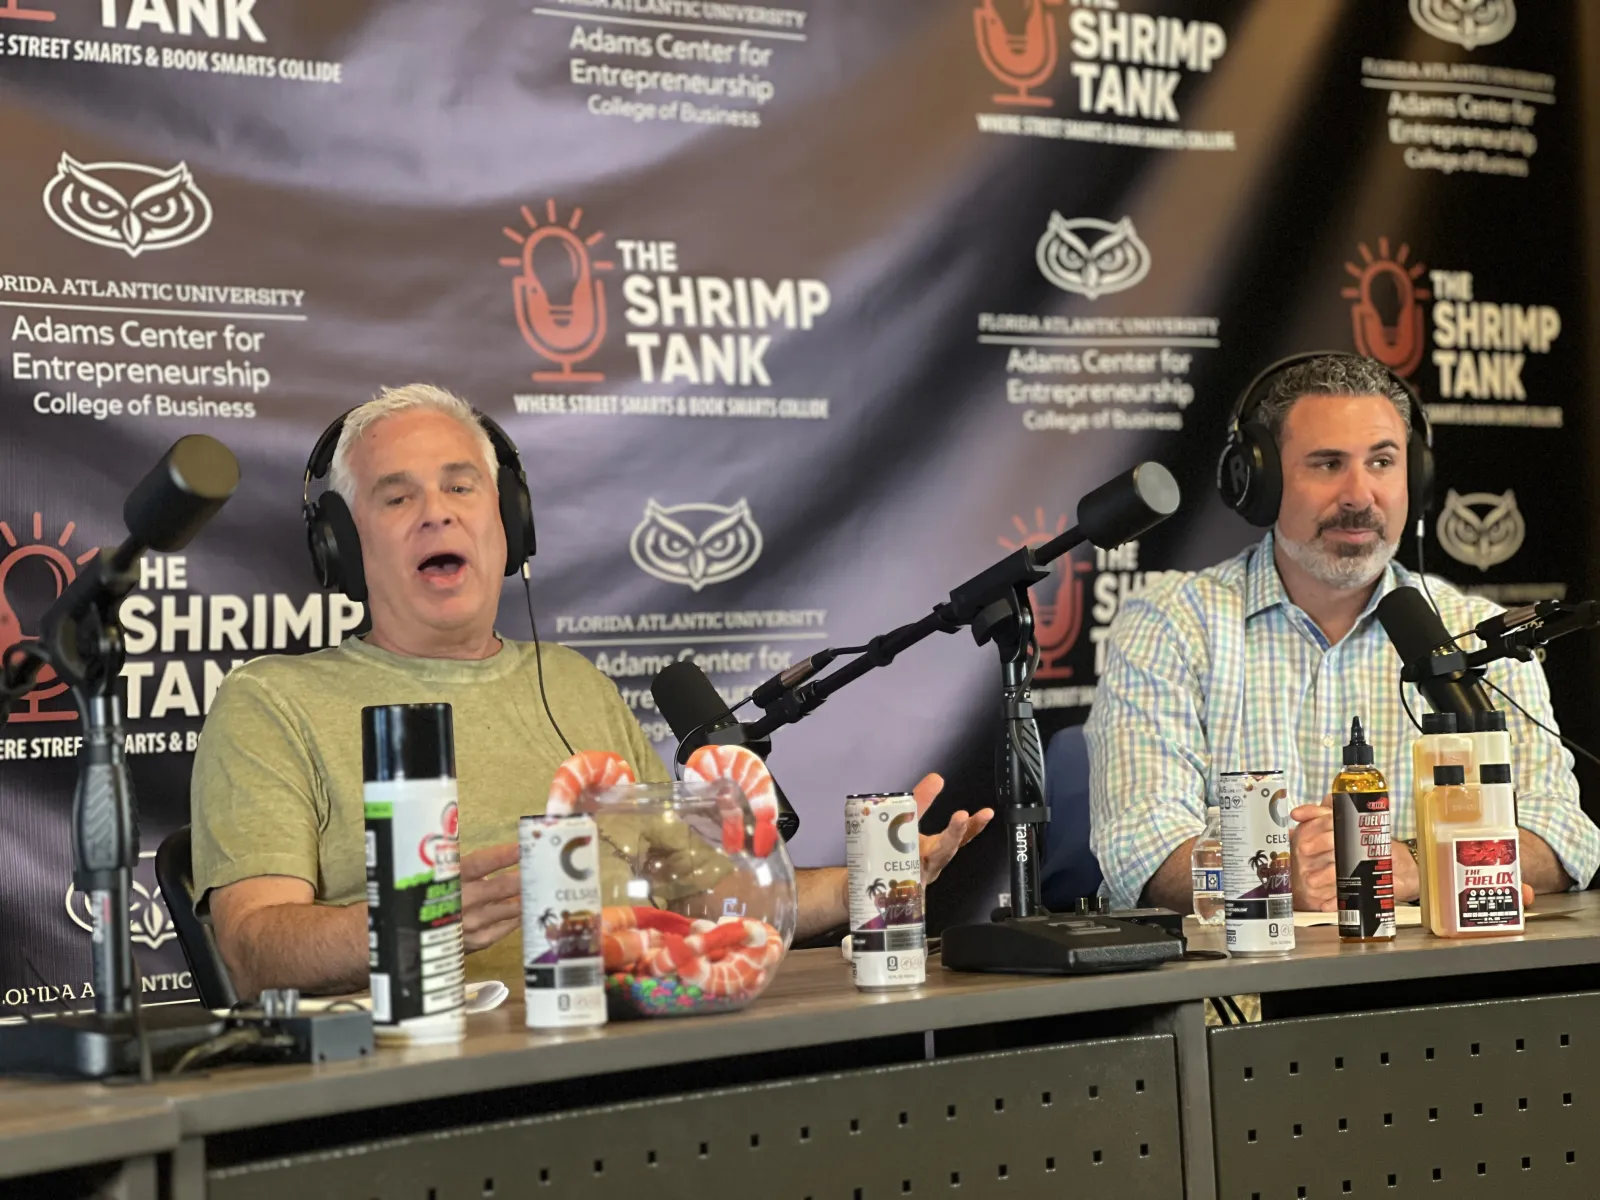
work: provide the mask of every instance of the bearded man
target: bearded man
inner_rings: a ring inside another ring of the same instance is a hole
[[[1401,662],[1374,614],[1380,600],[1394,588],[1422,586],[1422,578],[1393,561],[1417,487],[1407,459],[1425,446],[1411,435],[1417,415],[1408,387],[1379,362],[1354,355],[1336,354],[1295,359],[1246,393],[1238,418],[1253,423],[1266,467],[1278,466],[1276,517],[1265,537],[1233,558],[1198,573],[1173,573],[1124,604],[1109,631],[1105,664],[1086,731],[1091,770],[1092,844],[1115,907],[1151,903],[1187,913],[1192,908],[1191,853],[1221,772],[1282,769],[1294,807],[1291,841],[1294,900],[1298,910],[1336,909],[1331,809],[1321,802],[1339,768],[1352,717],[1360,715],[1393,801],[1395,896],[1402,902],[1418,896],[1413,799],[1411,743],[1416,734],[1402,704]],[[1582,811],[1571,757],[1553,734],[1508,710],[1524,884],[1541,893],[1587,886],[1600,863],[1600,832]],[[1543,725],[1556,728],[1541,664],[1501,661],[1490,665],[1486,679]],[[1466,631],[1501,610],[1430,576],[1426,585],[1448,631]],[[1414,685],[1403,690],[1412,712],[1424,711]]]

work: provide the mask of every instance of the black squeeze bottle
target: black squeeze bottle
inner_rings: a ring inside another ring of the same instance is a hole
[[[1343,767],[1331,786],[1334,822],[1339,934],[1342,939],[1364,941],[1390,940],[1396,935],[1391,841],[1392,811],[1385,778],[1374,765],[1373,748],[1366,742],[1359,716],[1352,719],[1350,739],[1343,752]]]

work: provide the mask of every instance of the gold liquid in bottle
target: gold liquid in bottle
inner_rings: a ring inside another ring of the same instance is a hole
[[[1343,768],[1330,786],[1333,801],[1339,929],[1341,939],[1355,941],[1386,941],[1395,937],[1395,920],[1392,849],[1392,810],[1386,780],[1374,764],[1374,755],[1357,716],[1352,721],[1350,739],[1343,752]]]

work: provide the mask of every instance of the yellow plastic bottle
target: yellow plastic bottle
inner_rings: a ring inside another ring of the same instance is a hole
[[[1413,742],[1413,809],[1419,849],[1418,859],[1419,895],[1425,927],[1435,930],[1440,923],[1437,902],[1433,894],[1432,883],[1438,868],[1432,856],[1433,841],[1422,832],[1431,824],[1430,809],[1435,767],[1442,765],[1459,765],[1466,776],[1476,775],[1472,738],[1457,732],[1456,714],[1429,712],[1422,716],[1423,735]]]

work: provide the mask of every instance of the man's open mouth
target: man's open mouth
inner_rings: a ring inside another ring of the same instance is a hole
[[[419,572],[428,577],[447,577],[455,574],[466,566],[466,560],[462,555],[451,552],[442,552],[425,557],[418,566]]]

